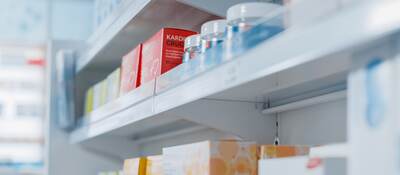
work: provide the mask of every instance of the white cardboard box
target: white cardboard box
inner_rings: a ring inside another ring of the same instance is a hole
[[[395,48],[396,43],[392,41],[382,41],[360,51],[354,54],[353,65],[353,69],[349,77],[349,90],[348,137],[350,145],[349,170],[349,174],[354,175],[379,175],[377,174],[392,175],[396,174],[399,168],[398,163],[399,155],[399,145],[396,122],[398,120],[394,112],[400,107],[396,100],[395,93],[400,90],[395,88],[395,69],[394,58],[397,52]]]
[[[347,163],[345,158],[337,158],[315,159],[319,162],[314,166],[310,167],[310,161],[309,157],[304,156],[302,157],[296,157],[273,159],[267,159],[259,161],[259,171],[258,175],[346,175],[347,167]]]

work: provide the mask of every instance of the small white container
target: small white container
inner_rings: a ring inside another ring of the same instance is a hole
[[[230,59],[242,53],[250,47],[252,47],[260,42],[269,38],[282,30],[282,24],[280,19],[277,20],[275,14],[279,17],[279,13],[283,10],[282,6],[277,4],[260,2],[252,2],[248,3],[243,3],[235,5],[229,8],[227,12],[227,21],[226,40],[224,46],[224,54],[226,55],[226,59]],[[258,28],[249,34],[244,35],[245,32],[256,27]]]
[[[227,21],[223,19],[219,19],[221,20],[215,20],[209,21],[203,24],[201,28],[201,42],[202,40],[201,46],[201,50],[203,54],[207,49],[214,47],[218,44],[224,41],[225,37],[225,33],[227,24]]]
[[[239,32],[239,33],[247,30],[253,26],[254,26],[260,23],[260,19],[261,19],[270,13],[271,13],[282,8],[283,7],[277,4],[260,2],[251,2],[249,3],[241,3],[233,6],[228,9],[227,14],[227,36],[228,38],[234,34],[235,33]]]
[[[186,38],[184,42],[184,50],[183,59],[183,63],[187,62],[191,59],[195,57],[201,53],[201,35],[199,34],[195,34],[197,35],[192,35]]]

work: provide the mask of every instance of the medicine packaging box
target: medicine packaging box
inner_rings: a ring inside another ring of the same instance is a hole
[[[301,156],[308,155],[310,150],[310,147],[306,146],[301,146],[283,145],[261,145],[260,148],[260,159],[264,159],[279,158],[297,156]]]
[[[149,156],[145,159],[147,159],[146,164],[146,175],[163,175],[163,157],[162,155],[158,155],[156,156]]]
[[[99,108],[102,104],[102,95],[103,85],[103,81],[101,81],[97,83],[93,86],[93,110],[95,110]]]
[[[140,86],[141,81],[140,80],[142,56],[142,44],[140,44],[132,50],[122,58],[121,69],[120,95],[125,94],[134,89]]]
[[[264,159],[259,161],[259,171],[258,175],[347,175],[347,163],[345,158],[328,158],[324,159],[314,158],[310,159],[309,157],[305,156],[301,156],[299,157],[293,157],[274,159]]]
[[[184,41],[186,37],[197,33],[192,31],[187,30],[172,28],[163,28],[149,39],[143,43],[142,56],[142,66],[141,79],[142,83],[148,82],[155,79],[158,76],[170,70],[178,65],[182,63],[182,58],[184,50]]]
[[[118,98],[119,97],[120,85],[120,68],[118,68],[110,74],[107,78],[107,91],[108,89],[107,96],[107,101],[109,102],[114,100]]]
[[[197,143],[166,148],[163,149],[164,173],[166,175],[243,175],[257,175],[257,147],[255,143],[251,142],[227,141],[204,141]]]
[[[107,102],[108,104],[107,98],[108,100],[108,86],[107,79],[103,79],[105,80],[101,81],[101,87],[100,106],[102,106],[106,104]]]
[[[145,157],[142,157],[138,158],[127,159],[124,161],[123,170],[123,174],[126,175],[145,175],[146,171],[146,164],[147,160]]]
[[[348,128],[348,137],[350,148],[349,154],[350,158],[349,174],[361,174],[365,175],[384,174],[390,175],[399,173],[399,146],[398,123],[399,123],[397,110],[399,109],[396,96],[398,89],[396,85],[398,78],[396,75],[397,68],[395,62],[398,50],[394,46],[393,40],[387,40],[378,44],[372,45],[352,54],[352,70],[349,76],[348,90],[350,95],[348,101],[349,105]]]
[[[91,87],[86,91],[85,98],[85,104],[84,115],[87,116],[93,111],[93,87]]]

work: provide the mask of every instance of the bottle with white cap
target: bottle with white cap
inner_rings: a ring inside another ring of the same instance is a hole
[[[269,26],[266,28],[265,27],[266,18],[270,18],[272,13],[282,10],[282,6],[277,4],[261,2],[251,2],[247,3],[243,3],[237,4],[229,8],[227,12],[227,24],[226,39],[227,41],[225,46],[228,50],[226,51],[229,56],[243,50],[243,42],[249,37],[256,37],[262,31],[265,35],[265,31],[276,30],[275,28],[268,28]],[[251,33],[252,36],[247,36],[245,37],[241,36],[243,33],[251,29],[256,26],[260,26],[258,25],[263,24],[263,29]],[[274,23],[273,26],[282,25]],[[271,22],[267,20],[267,24]],[[270,34],[275,33],[274,31]],[[278,28],[281,29],[281,27]]]
[[[195,57],[201,53],[201,38],[200,34],[195,34],[197,35],[192,35],[186,38],[184,44],[184,50],[183,59],[183,63],[187,62],[191,59]]]
[[[202,53],[203,53],[210,48],[212,48],[216,46],[220,43],[224,41],[225,37],[225,33],[227,24],[227,21],[223,19],[218,19],[220,20],[215,20],[209,21],[205,23],[201,26],[201,38],[202,42],[201,45],[201,49]]]

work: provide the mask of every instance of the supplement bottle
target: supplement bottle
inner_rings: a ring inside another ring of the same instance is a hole
[[[207,69],[214,66],[219,64],[221,61],[223,49],[222,44],[225,38],[226,24],[227,24],[226,20],[222,19],[218,20],[215,20],[209,21],[203,24],[201,28],[201,53],[203,53],[199,56],[199,60],[200,68],[203,69]]]
[[[195,57],[201,53],[201,38],[200,34],[195,34],[197,35],[192,35],[186,38],[184,44],[184,50],[183,59],[183,63],[187,62],[191,59]]]
[[[205,23],[201,26],[201,41],[202,39],[201,47],[202,53],[203,53],[209,49],[214,47],[223,42],[225,38],[225,32],[227,24],[227,21],[223,19],[219,19],[221,20],[215,20],[209,21]]]
[[[235,5],[229,8],[227,12],[227,26],[225,48],[225,54],[229,57],[235,56],[239,54],[250,47],[255,45],[264,40],[269,38],[274,35],[282,31],[283,31],[282,18],[282,14],[278,12],[283,10],[282,6],[277,4],[260,2],[251,2],[249,3],[243,3]]]

